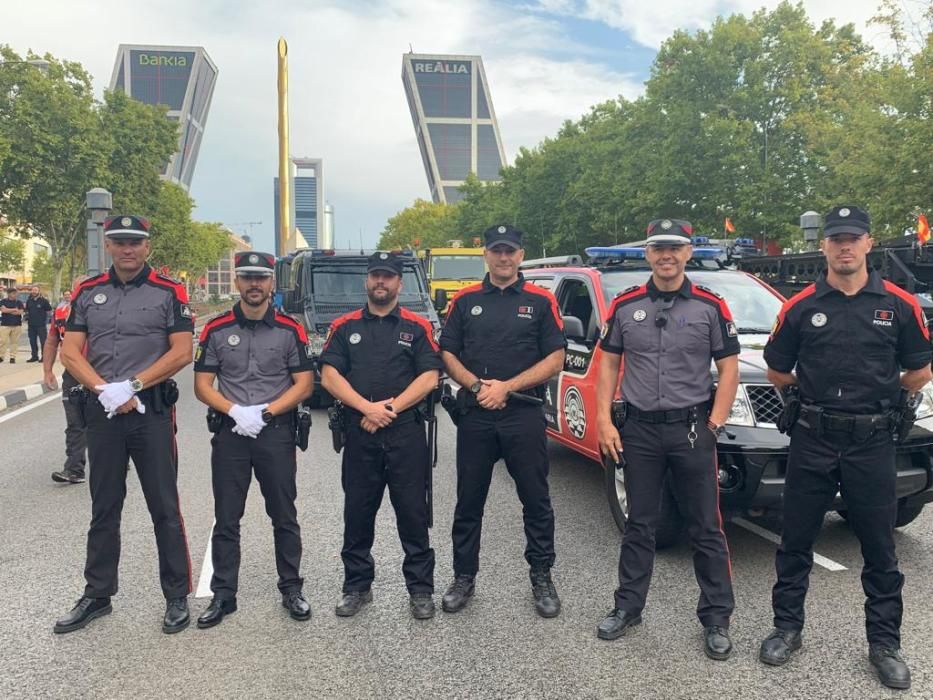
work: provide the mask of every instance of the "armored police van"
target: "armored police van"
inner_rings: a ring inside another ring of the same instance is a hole
[[[783,407],[782,397],[768,381],[762,352],[784,297],[754,274],[729,268],[729,258],[722,249],[707,245],[705,239],[695,236],[693,257],[685,272],[692,282],[708,288],[726,299],[736,323],[742,350],[739,358],[741,383],[717,448],[721,508],[724,516],[780,514],[787,463],[789,439],[777,430],[776,421]],[[603,465],[611,514],[620,529],[625,527],[627,508],[624,473],[601,459],[597,438],[596,413],[596,385],[602,354],[597,341],[614,296],[629,288],[645,284],[650,275],[643,247],[596,247],[587,249],[588,260],[585,264],[579,256],[526,261],[521,267],[526,281],[549,289],[557,299],[568,342],[564,369],[547,384],[545,409],[548,437]],[[907,439],[898,444],[896,456],[898,508],[896,526],[909,524],[933,498],[933,386],[923,388],[916,422]],[[662,510],[656,538],[659,547],[672,545],[681,535],[681,520],[671,488],[666,489],[662,501]],[[832,507],[845,517],[847,504],[838,495]]]
[[[321,353],[331,322],[345,313],[363,307],[367,302],[365,285],[368,258],[374,251],[357,250],[351,251],[304,249],[280,258],[276,263],[277,303],[290,315],[303,324],[306,329],[315,362]],[[440,323],[430,297],[429,287],[423,266],[414,253],[404,253],[402,288],[399,298],[401,306],[428,319],[435,330],[435,338],[439,335]],[[313,408],[331,403],[331,397],[321,388],[319,370],[315,367],[315,389],[310,402]]]

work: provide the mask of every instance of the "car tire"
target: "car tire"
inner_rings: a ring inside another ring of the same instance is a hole
[[[655,536],[656,542],[656,549],[664,549],[676,545],[681,539],[683,531],[683,520],[679,510],[668,480],[666,480],[662,491],[659,520]],[[628,513],[627,496],[624,486],[624,472],[617,470],[614,464],[603,459],[603,463],[605,487],[611,514],[616,525],[621,533],[625,532]]]
[[[898,504],[895,522],[895,527],[903,527],[914,521],[920,514],[924,507],[925,503],[909,504],[902,500]],[[841,516],[844,520],[848,521],[848,510],[836,510],[837,514]]]

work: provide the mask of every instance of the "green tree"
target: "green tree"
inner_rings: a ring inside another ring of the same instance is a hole
[[[0,270],[5,271],[19,270],[23,268],[25,259],[25,245],[24,241],[12,237],[8,237],[0,233]]]
[[[382,249],[405,249],[409,247],[417,249],[444,246],[449,240],[461,238],[457,228],[456,206],[430,202],[418,198],[412,205],[399,212],[389,219],[379,239],[378,247]]]

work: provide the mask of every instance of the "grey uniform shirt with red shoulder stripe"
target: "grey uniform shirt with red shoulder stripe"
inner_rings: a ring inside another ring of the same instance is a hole
[[[341,316],[332,323],[318,363],[330,365],[346,378],[354,390],[369,401],[378,401],[398,396],[423,372],[442,369],[438,347],[434,340],[432,325],[428,320],[398,305],[387,316],[375,316],[367,306]]]
[[[459,291],[452,300],[440,340],[440,349],[456,355],[465,368],[481,379],[508,380],[533,366],[552,353],[566,347],[563,325],[555,298],[549,291],[526,282],[521,274],[516,282],[504,290],[492,285],[487,274],[482,283],[469,286]]]
[[[194,371],[217,374],[219,392],[229,400],[244,406],[270,403],[279,397],[294,384],[293,373],[313,371],[312,355],[305,330],[297,321],[277,311],[270,305],[262,320],[249,320],[243,315],[239,302],[231,310],[213,319],[203,327],[195,357]]]
[[[931,362],[930,336],[925,318],[916,298],[871,270],[867,284],[856,295],[848,296],[828,284],[824,274],[814,283],[806,287],[783,305],[764,351],[764,360],[775,371],[786,373],[796,370],[802,398],[830,410],[848,413],[878,413],[895,406],[900,390],[900,371],[923,368]]]
[[[169,350],[169,335],[178,332],[192,333],[193,325],[185,286],[156,272],[146,264],[135,278],[123,284],[113,270],[88,280],[80,285],[72,301],[66,331],[87,333],[86,354],[87,360],[98,374],[107,382],[123,381],[136,375],[153,364]]]
[[[694,406],[710,400],[713,384],[711,361],[738,354],[741,350],[732,316],[725,300],[711,290],[695,285],[687,277],[677,292],[660,292],[651,279],[644,285],[627,290],[614,299],[599,344],[604,352],[624,355],[624,367],[621,390],[623,399],[644,411],[671,410]],[[667,322],[660,326],[656,321],[660,312],[667,316]]]

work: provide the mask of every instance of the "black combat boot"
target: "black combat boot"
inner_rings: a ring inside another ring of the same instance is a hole
[[[561,602],[552,580],[549,568],[534,568],[529,570],[536,611],[541,617],[548,618],[556,617],[560,613]]]

